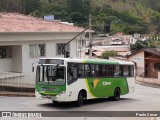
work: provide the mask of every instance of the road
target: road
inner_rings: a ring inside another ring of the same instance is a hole
[[[160,111],[160,103],[159,105],[160,97],[160,89],[158,88],[154,88],[143,86],[136,84],[136,89],[135,93],[130,94],[122,96],[120,101],[111,101],[107,99],[93,100],[86,101],[84,105],[81,107],[76,107],[72,104],[74,103],[64,103],[57,105],[53,105],[51,100],[38,100],[34,97],[8,97],[4,96],[0,97],[0,111]],[[130,118],[129,120],[135,119],[136,120],[155,120],[152,118]],[[107,118],[107,119],[108,120],[124,120],[124,118]],[[87,120],[94,120],[98,118],[96,118],[87,118]],[[53,119],[63,119],[65,118],[58,117],[56,118]],[[98,119],[106,120],[106,119],[102,117]],[[86,120],[86,118],[77,118],[81,120],[85,119]],[[72,118],[66,118],[65,119],[70,120]],[[37,120],[42,120],[38,118],[37,118]],[[52,119],[50,118],[45,118],[48,119]]]

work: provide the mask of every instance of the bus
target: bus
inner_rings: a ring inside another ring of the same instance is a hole
[[[111,61],[112,60],[100,59],[91,59],[59,58],[40,58],[38,61],[36,72],[35,94],[38,99],[49,99],[53,101],[53,103],[75,101],[76,105],[79,106],[83,105],[84,100],[90,99],[101,98],[111,98],[116,101],[119,100],[121,95],[123,95],[134,92],[135,88],[135,66],[133,62]]]

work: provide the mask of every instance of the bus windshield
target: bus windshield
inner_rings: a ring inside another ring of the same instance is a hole
[[[65,68],[64,66],[52,65],[40,65],[38,66],[37,66],[36,81],[36,83],[40,84],[51,85],[64,85],[65,83]]]

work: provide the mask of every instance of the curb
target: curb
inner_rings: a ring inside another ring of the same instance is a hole
[[[2,90],[3,91],[8,92],[21,93],[34,93],[35,92],[35,88],[29,88],[21,87],[7,86],[0,86],[0,94]]]
[[[0,92],[0,96],[5,96],[18,97],[35,97],[35,94],[33,93],[25,93],[21,92],[23,93],[19,92],[14,93],[16,92]]]
[[[136,79],[135,83],[143,86],[154,88],[159,88],[160,90],[160,85],[158,84],[154,84],[145,82],[137,81]]]

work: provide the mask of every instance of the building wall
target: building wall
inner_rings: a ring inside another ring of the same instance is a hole
[[[65,32],[27,32],[29,33],[25,32],[21,32],[13,33],[15,32],[11,33],[13,32],[8,33],[6,32],[4,33],[0,33],[0,42],[9,42],[9,44],[12,44],[11,41],[13,42],[17,41],[22,42],[26,41],[25,42],[41,41],[45,40],[46,41],[50,41],[59,40],[59,41],[63,40],[67,41],[71,39],[77,35],[79,33],[74,32],[76,33],[72,32],[73,33]],[[81,38],[84,34],[82,34],[78,37],[76,38]]]
[[[22,45],[14,45],[16,46],[12,46],[12,72],[22,72]]]
[[[45,41],[46,42],[41,41],[38,42],[36,41],[32,42],[30,42],[24,43],[22,45],[22,66],[23,66],[22,68],[22,72],[27,74],[31,74],[35,74],[36,71],[34,71],[34,73],[32,71],[32,63],[34,68],[35,67],[36,69],[37,60],[38,62],[38,57],[36,58],[30,58],[30,44],[45,44],[46,46],[46,56],[44,57],[54,57],[55,55],[55,42],[51,41],[47,41],[49,42]]]
[[[139,52],[133,55],[128,58],[129,61],[132,61],[136,63],[136,67],[137,69],[136,68],[137,72],[136,72],[138,76],[144,76],[145,70],[145,66],[144,53],[142,50],[141,52]]]
[[[12,70],[12,58],[3,58],[5,59],[0,59],[0,71],[7,72],[11,72]]]
[[[37,42],[38,41],[34,42],[30,43],[31,42],[23,43],[22,46],[22,71],[23,73],[32,74],[36,74],[34,73],[36,72],[32,73],[32,63],[35,68],[36,66],[36,65],[38,58],[30,58],[29,53],[30,50],[29,47],[30,44],[44,44],[45,42],[46,46],[46,56],[44,57],[64,57],[64,55],[56,55],[56,44],[59,43],[66,43],[66,40],[61,40],[63,41],[44,41],[46,42],[41,41]],[[71,42],[69,46],[70,46],[70,56],[72,57],[76,57],[77,54],[76,49],[77,45],[76,47],[76,41],[72,41],[74,42]]]
[[[37,32],[30,33],[24,32],[18,33],[19,32],[15,33],[9,32],[10,33],[4,32],[6,33],[0,33],[0,45],[4,45],[3,46],[7,45],[11,45],[13,49],[12,50],[12,54],[13,54],[12,58],[8,59],[0,59],[0,71],[4,71],[8,72],[9,71],[26,73],[30,75],[35,75],[35,73],[32,73],[32,66],[33,62],[35,67],[38,59],[39,58],[30,58],[29,53],[29,45],[32,44],[46,44],[46,57],[63,57],[64,55],[57,56],[56,53],[56,43],[66,43],[79,33],[75,32],[72,33],[64,32],[46,32],[36,33]],[[70,56],[72,57],[76,57],[77,55],[77,41],[76,39],[71,42],[70,43]],[[81,34],[77,39],[81,38],[84,34]]]
[[[49,43],[49,40],[46,44],[46,56],[51,57],[57,56],[56,55],[56,41],[54,42],[50,41]]]
[[[22,46],[22,72],[24,73],[31,74],[32,72],[32,63],[35,63],[36,65],[36,59],[32,58],[29,58],[29,44],[27,43],[23,43]]]
[[[146,60],[147,67],[146,71],[147,70],[146,72],[148,73],[146,73],[147,77],[152,78],[158,78],[158,70],[155,70],[154,68],[154,64],[160,62],[160,60],[156,60],[148,59],[150,60]]]
[[[71,42],[70,45],[70,56],[73,57],[78,57],[77,46],[77,41],[75,40]]]

